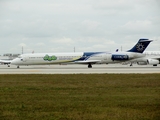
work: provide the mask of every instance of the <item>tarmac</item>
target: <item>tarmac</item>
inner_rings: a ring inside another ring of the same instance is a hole
[[[20,66],[20,68],[17,68],[17,66],[12,65],[9,67],[6,65],[0,65],[0,74],[108,74],[114,73],[112,74],[128,74],[133,73],[137,74],[137,73],[141,74],[156,73],[160,73],[160,65],[156,66],[148,65],[142,65],[144,66],[136,65],[136,64],[132,66],[127,65],[115,64],[110,64],[108,65],[104,64],[96,65],[92,65],[92,68],[88,68],[87,65],[78,65],[72,64],[74,65],[45,65],[27,66]]]

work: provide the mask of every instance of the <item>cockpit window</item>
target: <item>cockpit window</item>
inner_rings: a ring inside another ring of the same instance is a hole
[[[20,56],[19,54],[18,58],[22,58],[21,54]]]

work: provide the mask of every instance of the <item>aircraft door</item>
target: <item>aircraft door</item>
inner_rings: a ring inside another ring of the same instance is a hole
[[[104,58],[104,63],[107,63],[111,61],[111,54],[109,53],[105,53]]]
[[[107,61],[107,54],[105,53],[106,54],[102,54],[102,63],[106,63]]]

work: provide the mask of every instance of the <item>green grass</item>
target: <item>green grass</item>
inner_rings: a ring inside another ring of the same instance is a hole
[[[52,75],[27,75],[0,75],[0,120],[159,120],[160,116],[160,74],[84,74]]]

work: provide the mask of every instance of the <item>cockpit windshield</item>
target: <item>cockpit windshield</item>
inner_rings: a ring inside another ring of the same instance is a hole
[[[21,54],[20,56],[19,54],[18,58],[22,58]]]

